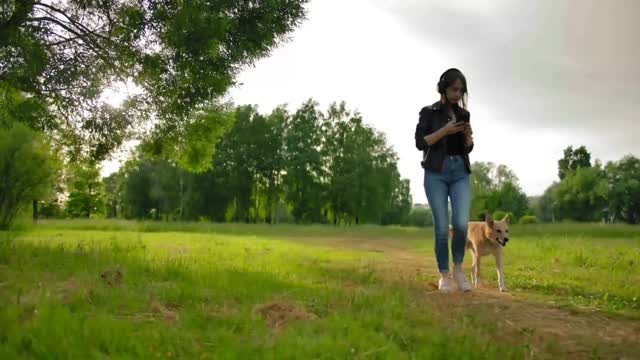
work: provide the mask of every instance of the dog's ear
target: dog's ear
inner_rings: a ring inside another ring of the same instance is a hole
[[[490,214],[486,214],[485,217],[485,221],[490,228],[493,228],[494,222],[494,221],[491,215]]]
[[[503,217],[502,221],[508,224],[510,223],[510,219],[509,214],[506,214],[504,218]]]

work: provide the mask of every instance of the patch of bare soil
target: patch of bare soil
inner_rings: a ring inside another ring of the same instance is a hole
[[[174,304],[165,304],[159,301],[155,300],[150,305],[152,313],[159,315],[166,321],[170,323],[175,322],[178,318],[178,310],[179,306]]]
[[[307,320],[313,320],[317,318],[315,314],[308,312],[302,307],[294,304],[283,302],[270,302],[272,303],[262,304],[255,307],[254,312],[260,315],[271,329],[276,332],[282,330],[284,326],[292,321]]]
[[[117,286],[121,284],[124,276],[122,271],[120,267],[116,266],[117,267],[111,268],[106,269],[99,275],[103,282],[109,286]]]

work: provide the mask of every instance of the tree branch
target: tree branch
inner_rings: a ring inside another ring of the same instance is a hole
[[[43,7],[60,14],[66,18],[74,26],[80,30],[84,31],[102,39],[107,41],[111,41],[111,39],[95,32],[98,29],[90,29],[80,22],[77,22],[63,11],[53,6],[43,3],[39,1],[34,2],[34,6],[39,6]]]
[[[48,47],[53,47],[67,43],[80,39],[80,37],[75,36],[68,38],[66,38],[58,34],[53,33],[55,34],[53,35],[60,37],[62,40],[47,44],[45,45]]]
[[[89,35],[80,33],[73,29],[67,24],[63,23],[60,19],[44,16],[46,17],[31,17],[26,20],[30,22],[35,22],[46,21],[51,22],[59,26],[70,33],[83,40],[83,42],[87,45],[93,50],[96,55],[108,64],[114,69],[119,68],[105,55],[109,52],[103,47],[94,39]]]
[[[68,32],[76,36],[84,39],[88,39],[88,36],[86,34],[82,34],[76,31],[60,20],[52,17],[45,16],[43,17],[30,17],[26,20],[29,22],[39,22],[46,21],[51,22],[59,26]]]

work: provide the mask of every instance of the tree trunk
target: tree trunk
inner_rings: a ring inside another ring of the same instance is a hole
[[[36,223],[37,223],[38,219],[38,202],[37,200],[33,200],[32,202],[33,214],[33,222]]]
[[[184,213],[184,187],[183,174],[181,170],[180,173],[179,183],[180,191],[180,203],[179,218],[182,222],[183,219]]]

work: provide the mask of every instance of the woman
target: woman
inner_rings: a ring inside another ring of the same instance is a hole
[[[434,226],[436,260],[441,277],[439,281],[439,291],[452,291],[452,284],[449,274],[449,251],[448,247],[449,225],[448,198],[451,202],[453,235],[451,248],[454,266],[453,276],[458,288],[463,291],[469,291],[471,287],[462,269],[470,210],[470,163],[468,154],[473,150],[472,131],[469,120],[471,115],[466,109],[467,85],[465,76],[457,69],[449,69],[442,74],[438,83],[438,91],[441,96],[441,100],[421,110],[415,134],[416,147],[423,152],[424,186],[429,205],[432,211]]]

